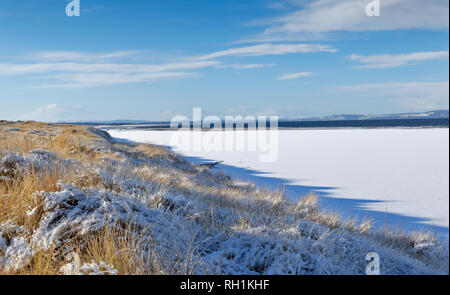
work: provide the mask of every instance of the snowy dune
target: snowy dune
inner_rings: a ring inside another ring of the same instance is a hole
[[[259,152],[195,152],[171,147],[193,161],[218,160],[225,161],[217,167],[235,177],[253,181],[259,185],[284,189],[289,199],[294,200],[311,192],[319,194],[322,207],[339,212],[344,216],[358,218],[371,217],[379,227],[387,225],[395,227],[399,226],[405,230],[416,230],[427,228],[436,232],[439,237],[448,239],[449,212],[449,131],[446,127],[434,129],[352,129],[330,130],[280,130],[278,156],[276,161],[267,163],[259,161]],[[107,131],[114,137],[139,142],[170,146],[173,131],[111,130]]]

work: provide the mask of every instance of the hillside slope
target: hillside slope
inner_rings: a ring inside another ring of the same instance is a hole
[[[20,123],[2,122],[0,126],[0,273],[9,274],[264,274],[365,274],[367,252],[376,252],[381,256],[381,274],[448,274],[448,246],[439,244],[431,233],[373,232],[369,221],[358,224],[349,220],[342,220],[335,214],[321,211],[314,196],[309,196],[295,204],[287,202],[281,192],[274,192],[234,179],[203,166],[196,166],[179,156],[160,147],[144,144],[128,144],[114,141],[107,133],[84,126],[59,125],[30,122]]]

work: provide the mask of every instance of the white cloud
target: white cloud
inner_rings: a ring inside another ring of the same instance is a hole
[[[290,80],[299,78],[303,77],[307,77],[313,75],[313,73],[309,72],[300,72],[296,73],[288,73],[283,75],[278,78],[278,80]]]
[[[267,4],[267,7],[274,9],[286,9],[286,5],[285,3],[281,1],[276,1],[278,2],[271,2]]]
[[[196,69],[215,66],[221,63],[214,61],[197,61],[195,62],[173,63],[154,65],[135,64],[89,63],[78,63],[74,62],[56,63],[42,63],[20,64],[0,63],[0,75],[15,75],[34,74],[56,72],[73,72],[96,73],[100,72],[121,73],[151,73],[178,70],[183,70]]]
[[[45,78],[51,78],[55,80],[61,81],[64,83],[56,84],[43,84],[34,88],[69,88],[92,87],[107,85],[131,83],[138,83],[149,82],[161,79],[174,78],[182,78],[196,76],[192,73],[180,72],[160,72],[156,73],[86,73],[64,74],[49,76]]]
[[[0,63],[0,75],[31,75],[38,78],[45,79],[51,79],[55,81],[50,84],[42,83],[37,87],[32,88],[59,88],[93,87],[105,85],[129,83],[148,82],[160,79],[191,77],[196,74],[183,71],[218,66],[221,62],[213,61],[190,61],[184,62],[161,64],[154,65],[142,64],[102,63],[61,62],[31,63]],[[81,52],[79,56],[85,56]],[[67,56],[74,54],[70,53]]]
[[[262,34],[243,41],[248,42],[271,42],[276,41],[318,39],[323,38],[327,33],[345,31],[350,32],[392,30],[415,29],[448,30],[449,24],[449,2],[445,0],[381,0],[381,15],[377,17],[367,17],[365,10],[368,1],[358,0],[316,0],[299,2],[297,10],[276,18],[261,20],[252,23],[256,25],[262,25],[267,27]]]
[[[420,52],[405,54],[397,54],[393,55],[389,54],[381,55],[368,55],[368,56],[353,54],[348,57],[351,61],[357,61],[363,64],[357,68],[386,68],[402,66],[410,64],[416,62],[420,62],[430,60],[443,60],[449,58],[449,51],[437,51],[435,52]]]
[[[94,61],[126,57],[132,56],[143,51],[131,50],[129,51],[121,51],[109,53],[86,53],[75,51],[53,51],[37,52],[29,56],[30,58],[35,59],[47,61],[57,62],[68,61]]]
[[[353,96],[359,99],[376,99],[395,104],[405,107],[411,110],[420,110],[418,111],[441,109],[448,109],[449,105],[448,96],[449,98],[449,81],[444,82],[418,82],[396,83],[384,83],[364,84],[341,86],[334,87],[329,91],[332,93],[339,93],[343,94],[347,97]]]
[[[280,55],[292,53],[327,52],[336,52],[337,50],[329,45],[315,44],[259,44],[259,45],[228,49],[197,57],[186,57],[176,62],[159,64],[148,64],[144,62],[134,63],[124,63],[142,51],[123,51],[108,53],[88,53],[73,51],[54,51],[34,53],[25,57],[25,61],[12,63],[8,62],[0,63],[0,76],[27,75],[32,78],[43,79],[52,79],[52,83],[41,82],[39,86],[34,88],[49,88],[53,87],[60,88],[91,87],[114,84],[147,82],[159,79],[190,77],[197,75],[188,71],[210,67],[221,68],[232,68],[238,70],[263,68],[276,66],[276,64],[225,64],[214,59],[230,56],[247,56]],[[114,59],[121,59],[120,61]]]
[[[48,122],[67,121],[76,120],[86,114],[85,110],[80,106],[76,105],[47,104],[49,105],[42,106],[38,108],[34,111],[30,113],[20,116],[20,119],[25,120],[31,120]]]
[[[273,67],[277,65],[275,64],[233,64],[229,65],[219,65],[216,67],[221,68],[232,68],[238,70],[251,69],[264,68],[269,67]]]
[[[332,53],[337,52],[337,49],[333,48],[332,46],[320,44],[275,44],[267,43],[258,45],[235,48],[219,51],[206,55],[201,56],[194,58],[197,60],[207,60],[230,56],[235,56],[244,57],[253,56],[276,55],[280,55],[298,53],[330,52],[328,53]]]

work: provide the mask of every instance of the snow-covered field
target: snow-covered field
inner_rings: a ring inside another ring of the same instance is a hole
[[[449,214],[449,131],[446,127],[434,129],[351,129],[329,130],[279,130],[278,158],[273,162],[260,162],[259,152],[195,152],[173,148],[193,161],[217,160],[224,161],[218,168],[225,171],[235,177],[253,181],[257,184],[285,190],[288,197],[293,200],[312,192],[319,194],[322,207],[339,212],[345,217],[371,217],[378,226],[399,226],[405,230],[417,230],[425,227],[434,231],[442,238],[448,239]],[[139,142],[170,146],[174,131],[111,130],[107,131],[114,137]]]

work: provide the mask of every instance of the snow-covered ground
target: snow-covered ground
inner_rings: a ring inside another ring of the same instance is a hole
[[[195,152],[173,148],[193,161],[202,162],[209,160],[225,161],[218,167],[235,177],[253,181],[257,184],[285,190],[288,197],[293,200],[312,192],[319,194],[322,207],[339,212],[344,216],[358,218],[371,217],[377,226],[399,226],[405,230],[417,230],[425,227],[434,231],[442,238],[448,239],[449,215],[449,131],[446,127],[434,129],[355,129],[325,130],[279,130],[278,158],[273,162],[260,162],[259,152]],[[113,137],[135,141],[170,146],[174,131],[112,130],[107,130]]]

